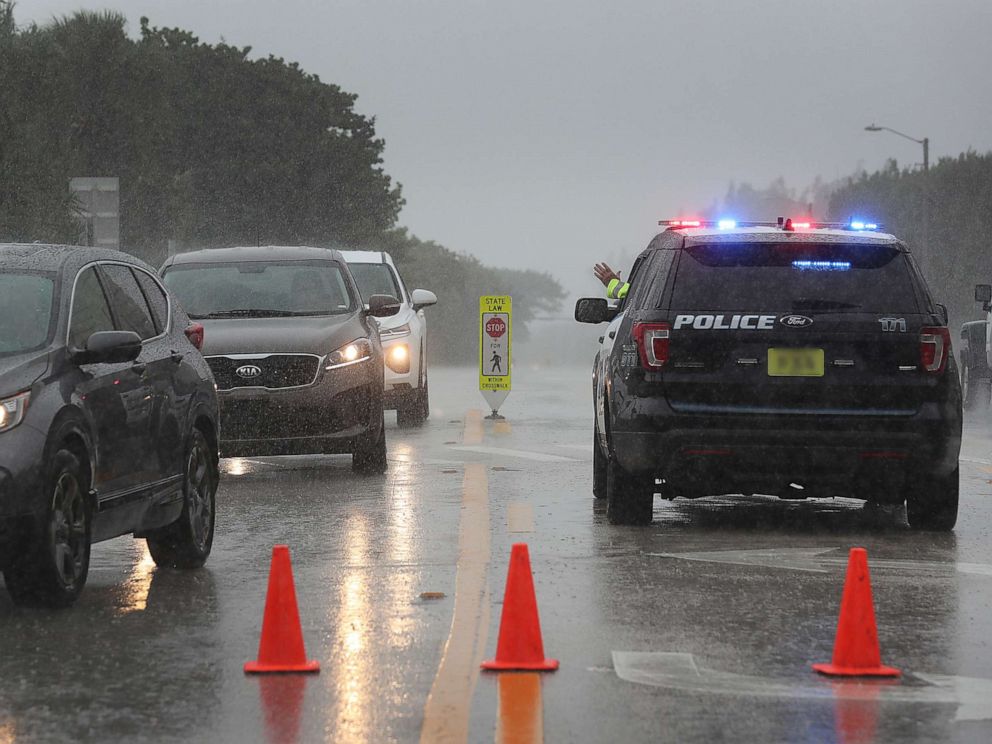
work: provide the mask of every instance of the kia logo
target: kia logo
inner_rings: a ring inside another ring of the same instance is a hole
[[[813,324],[813,319],[806,316],[798,315],[785,315],[779,318],[779,323],[787,327],[807,327]]]
[[[247,379],[251,379],[260,376],[262,372],[261,367],[254,365],[245,365],[236,369],[235,371],[238,376]]]

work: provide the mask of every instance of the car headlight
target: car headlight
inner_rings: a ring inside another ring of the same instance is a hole
[[[15,427],[23,421],[27,409],[30,396],[30,392],[24,392],[12,397],[0,400],[0,432],[6,431]]]
[[[407,336],[411,334],[411,328],[409,323],[390,329],[380,329],[380,339],[384,342]]]
[[[366,338],[359,338],[345,345],[330,353],[326,359],[325,371],[346,367],[366,361],[372,357],[373,351],[372,343]]]

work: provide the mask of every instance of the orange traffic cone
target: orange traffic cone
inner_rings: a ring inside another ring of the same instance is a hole
[[[870,676],[893,677],[902,674],[898,669],[882,665],[873,604],[866,550],[862,548],[851,548],[832,659],[830,664],[814,664],[812,668],[823,674],[833,676]]]
[[[545,659],[533,580],[529,559],[528,546],[522,542],[512,546],[495,660],[482,662],[482,668],[488,670],[556,670],[560,664],[556,659]]]
[[[292,573],[289,551],[287,545],[275,545],[273,549],[258,657],[258,661],[245,663],[243,670],[247,673],[300,672],[319,672],[319,662],[307,660],[304,645]]]

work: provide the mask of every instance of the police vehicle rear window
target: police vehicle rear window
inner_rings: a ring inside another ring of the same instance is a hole
[[[789,312],[919,312],[912,277],[906,256],[895,247],[888,245],[802,243],[727,243],[687,247],[683,249],[674,284],[671,308],[681,310],[735,310]]]

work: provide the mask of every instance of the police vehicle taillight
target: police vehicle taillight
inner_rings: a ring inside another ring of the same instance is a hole
[[[669,359],[670,325],[667,323],[639,323],[633,325],[633,335],[638,347],[641,364],[646,370],[657,370],[662,368]]]
[[[950,348],[950,334],[947,327],[925,327],[921,329],[920,342],[920,364],[925,372],[933,374],[941,374],[945,369]]]

